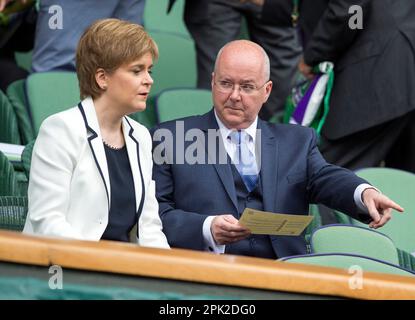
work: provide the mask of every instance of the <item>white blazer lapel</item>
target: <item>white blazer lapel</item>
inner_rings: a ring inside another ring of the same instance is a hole
[[[107,161],[103,144],[102,138],[96,113],[92,98],[89,97],[83,100],[78,106],[81,112],[84,119],[86,128],[88,132],[88,142],[90,146],[92,153],[99,172],[102,178],[107,192],[108,208],[110,208],[111,191],[108,168]]]
[[[124,116],[122,126],[123,124],[123,131],[127,149],[129,160],[133,177],[134,183],[136,202],[136,212],[141,213],[144,202],[145,194],[145,189],[144,182],[140,160],[139,148],[139,144],[137,140],[134,135],[134,130],[131,125],[128,121]]]

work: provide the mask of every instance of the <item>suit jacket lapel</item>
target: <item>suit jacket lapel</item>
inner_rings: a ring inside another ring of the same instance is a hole
[[[141,167],[139,151],[139,144],[137,140],[134,135],[134,130],[126,117],[124,116],[122,126],[123,124],[123,129],[124,137],[126,144],[130,165],[133,177],[135,193],[136,203],[136,212],[139,213],[141,212],[144,202],[144,190],[145,190],[143,177]]]
[[[209,151],[208,144],[209,138],[208,129],[220,130],[216,120],[213,109],[208,113],[203,118],[201,127],[204,132],[205,130],[205,143],[206,153],[209,158],[209,163],[213,163],[214,168],[215,168],[220,179],[227,193],[235,207],[238,211],[238,206],[234,180],[231,167],[229,163],[224,164],[220,164],[219,158],[220,152],[220,148],[226,153],[221,136],[217,138],[218,143],[214,143],[216,150],[216,155],[212,155]]]
[[[106,190],[108,203],[108,208],[110,208],[110,204],[111,194],[110,184],[107,161],[103,144],[95,109],[92,98],[86,98],[80,103],[79,103],[78,107],[83,117],[88,134],[88,142],[90,147],[96,164],[99,172],[104,184]]]
[[[265,211],[273,212],[275,209],[275,202],[277,189],[278,159],[277,155],[278,151],[278,141],[265,122],[259,119],[257,128],[261,130],[257,134],[257,140],[260,135],[260,141],[261,149],[256,151],[257,160],[259,156],[261,166],[260,171],[263,193],[263,203]]]

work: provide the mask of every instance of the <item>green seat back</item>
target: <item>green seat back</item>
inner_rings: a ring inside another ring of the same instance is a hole
[[[31,71],[32,57],[32,51],[27,51],[29,52],[15,52],[15,59],[18,66],[23,69],[29,72]]]
[[[24,171],[15,170],[15,175],[17,186],[17,192],[13,194],[15,195],[18,196],[27,196],[28,188],[28,179]]]
[[[153,127],[156,123],[156,116],[154,110],[154,105],[153,107],[154,102],[147,102],[147,105],[145,110],[141,112],[137,112],[129,115],[129,117],[130,117],[135,120],[149,129]]]
[[[22,231],[24,226],[28,209],[28,202],[27,197],[5,196],[0,196],[0,229],[13,230],[18,231]]]
[[[352,219],[351,217],[343,213],[338,211],[334,211],[334,216],[337,222],[337,223],[342,224],[353,224]]]
[[[40,126],[44,119],[53,114],[70,108],[78,104],[80,100],[79,88],[76,73],[72,72],[43,72],[41,73],[34,73],[29,76],[26,81],[26,92],[28,103],[32,117],[33,124],[36,135]]]
[[[17,119],[13,108],[6,95],[0,90],[0,142],[12,144],[20,144],[21,142],[20,136],[19,132]]]
[[[196,88],[196,56],[193,41],[183,37],[163,32],[150,31],[150,34],[157,44],[159,49],[159,59],[154,64],[152,76],[154,80],[154,83],[150,92],[150,97],[154,97],[163,90],[176,87],[183,87]]]
[[[176,0],[176,1],[171,11],[167,15],[167,9],[169,0],[156,0],[151,1],[146,1],[144,13],[144,25],[147,31],[158,31],[167,32],[180,35],[185,37],[191,40],[191,37],[184,23],[183,18],[184,4],[185,0]]]
[[[399,265],[404,268],[415,272],[415,256],[413,255],[412,254],[400,249],[397,249],[399,258]]]
[[[322,226],[322,221],[321,216],[319,212],[318,206],[312,203],[309,207],[309,215],[313,216],[313,220],[311,222],[307,227],[305,231],[305,238],[307,245],[307,253],[311,253],[310,243],[311,239],[311,234],[312,236],[313,231]]]
[[[415,276],[415,274],[407,270],[400,268],[399,266],[361,256],[348,254],[313,254],[309,255],[288,257],[280,260],[292,263],[297,263],[314,265],[338,268],[349,270],[354,270],[350,268],[360,267],[363,272],[373,272],[384,273],[407,276]]]
[[[4,153],[0,151],[0,196],[9,196],[18,194],[17,182],[16,179],[15,172],[13,166],[9,161],[5,154]]]
[[[9,85],[7,89],[7,96],[14,110],[17,120],[20,136],[21,144],[26,144],[31,141],[35,138],[35,133],[30,119],[29,110],[26,99],[25,88],[25,80],[18,80]]]
[[[196,115],[201,115],[212,109],[212,95],[209,90],[197,89],[170,89],[162,92],[156,99],[155,108],[159,123],[189,116]]]
[[[29,179],[30,173],[30,168],[31,160],[33,149],[35,142],[35,140],[32,141],[26,145],[22,153],[21,159],[23,167],[24,172],[27,178],[28,179]]]
[[[131,115],[132,118],[149,128],[153,127],[156,123],[156,116],[154,107],[155,103],[155,97],[163,90],[176,87],[196,87],[196,56],[193,41],[185,37],[165,32],[148,31],[158,45],[160,55],[153,68],[153,72],[152,76],[154,81],[147,103],[147,107],[145,111]]]
[[[385,168],[367,168],[356,172],[357,175],[367,180],[373,185],[377,187],[381,192],[400,205],[406,210],[403,214],[393,211],[391,220],[384,226],[377,230],[390,237],[398,248],[411,253],[415,252],[415,233],[412,226],[415,226],[415,204],[414,200],[415,192],[415,175],[411,173],[400,170]],[[362,226],[368,228],[368,226],[356,220],[352,219],[354,225]]]
[[[391,239],[384,235],[378,232],[359,227],[344,225],[328,225],[317,229],[313,233],[311,239],[311,247],[312,253],[344,253],[360,255],[388,262],[397,265],[399,264],[399,259],[397,250]]]

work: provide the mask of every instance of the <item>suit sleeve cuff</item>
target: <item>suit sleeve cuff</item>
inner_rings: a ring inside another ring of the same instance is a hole
[[[203,224],[203,233],[204,243],[205,245],[204,250],[210,252],[219,254],[224,253],[225,249],[225,245],[217,245],[214,240],[211,232],[211,228],[212,220],[213,220],[215,216],[208,216],[205,220]]]
[[[354,200],[356,205],[359,209],[361,211],[368,214],[368,211],[366,206],[363,201],[362,197],[363,193],[366,189],[373,189],[381,193],[380,190],[373,186],[369,184],[363,183],[364,184],[360,184],[355,190],[354,195]]]

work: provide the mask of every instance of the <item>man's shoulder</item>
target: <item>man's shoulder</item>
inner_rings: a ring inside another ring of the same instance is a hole
[[[282,123],[274,124],[266,121],[262,121],[262,126],[267,129],[271,131],[276,136],[282,138],[286,138],[290,140],[294,138],[296,139],[300,138],[304,138],[309,139],[316,135],[315,130],[311,128],[293,124],[280,124]]]

